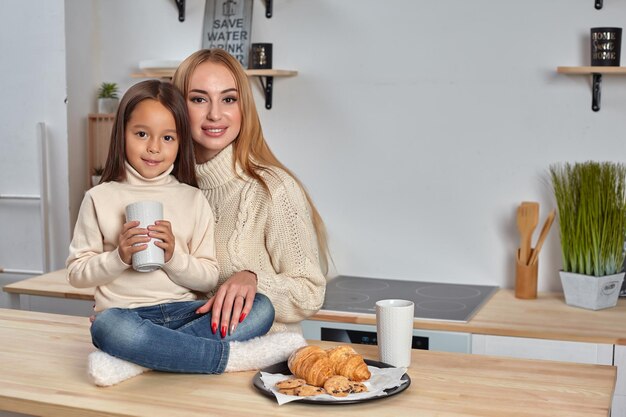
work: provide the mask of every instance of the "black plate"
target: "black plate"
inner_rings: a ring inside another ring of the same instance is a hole
[[[296,402],[309,404],[338,405],[351,404],[371,401],[386,398],[400,393],[409,387],[411,380],[408,374],[404,373],[400,380],[407,381],[399,386],[385,390],[383,395],[362,399],[334,401],[321,399],[315,400],[305,398]],[[277,374],[292,375],[287,365],[287,361],[270,366],[262,370],[262,372]],[[256,373],[253,379],[253,384],[262,394],[271,398],[275,398],[274,393],[265,387],[261,377],[261,371]],[[365,359],[365,364],[379,368],[391,368],[391,365],[381,362]]]

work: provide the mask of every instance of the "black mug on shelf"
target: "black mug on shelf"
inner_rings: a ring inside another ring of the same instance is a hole
[[[249,69],[272,69],[272,43],[252,43],[251,46],[249,58]]]
[[[622,32],[622,28],[614,27],[598,27],[594,28],[591,28],[591,66],[620,66],[621,38]]]

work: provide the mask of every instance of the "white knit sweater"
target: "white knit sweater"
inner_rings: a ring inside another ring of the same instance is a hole
[[[217,257],[220,268],[219,284],[221,284],[236,272],[246,270],[254,272],[258,279],[258,291],[269,297],[276,309],[276,319],[271,331],[301,331],[300,322],[318,311],[323,304],[326,285],[326,280],[320,266],[317,240],[308,203],[302,189],[292,177],[282,170],[274,168],[262,174],[270,190],[270,195],[259,182],[245,175],[238,165],[237,172],[241,178],[233,171],[233,149],[231,144],[208,162],[195,166],[200,188],[205,195],[213,211],[216,223],[215,230]]]
[[[180,182],[170,174],[171,168],[156,178],[148,179],[143,177],[128,164],[126,164],[127,179],[122,182],[109,182],[101,184],[88,190],[81,205],[67,261],[69,283],[76,287],[95,287],[95,311],[101,311],[111,307],[134,308],[170,302],[196,300],[197,296],[194,291],[206,293],[217,285],[218,267],[215,255],[214,236],[214,222],[211,210],[200,190]],[[125,205],[142,200],[155,200],[163,203],[164,220],[170,221],[175,240],[175,249],[172,257],[162,268],[152,272],[137,272],[121,260],[117,248],[122,227],[125,222]]]

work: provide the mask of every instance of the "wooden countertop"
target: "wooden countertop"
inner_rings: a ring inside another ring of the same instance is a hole
[[[522,337],[610,344],[626,345],[626,299],[620,299],[616,307],[598,311],[594,311],[568,306],[560,293],[539,293],[538,298],[533,300],[516,299],[512,290],[500,289],[492,297],[468,323],[463,323],[416,319],[413,327],[417,329],[453,331],[481,334]],[[71,299],[93,300],[93,289],[77,289],[70,286],[65,277],[65,269],[5,285],[3,289],[7,293],[59,297]],[[310,319],[317,320],[365,324],[375,324],[375,316],[322,310]]]
[[[15,282],[4,286],[2,291],[12,294],[19,294],[39,296],[85,300],[94,300],[94,288],[75,288],[70,285],[66,278],[66,270],[63,269]]]
[[[478,334],[509,336],[595,343],[626,345],[626,299],[620,299],[616,307],[595,311],[569,306],[565,303],[562,293],[539,293],[536,300],[524,300],[515,298],[513,290],[500,289],[485,304],[469,322],[465,323],[415,319],[414,328],[418,329],[451,331]],[[344,322],[366,324],[375,324],[375,315],[361,315],[323,310],[314,316],[313,320]]]
[[[98,388],[90,383],[86,374],[87,354],[93,350],[86,318],[6,309],[0,309],[0,410],[47,416],[187,416],[316,416],[398,417],[418,414],[424,417],[513,417],[517,416],[586,417],[607,417],[616,378],[616,368],[610,366],[513,359],[487,356],[414,350],[409,375],[412,380],[411,386],[401,394],[385,399],[359,404],[340,406],[320,406],[292,403],[280,406],[273,400],[258,393],[251,383],[255,371],[220,375],[191,375],[150,372],[110,388]],[[352,345],[366,357],[376,359],[376,348],[372,346]],[[332,342],[311,342],[329,347]]]

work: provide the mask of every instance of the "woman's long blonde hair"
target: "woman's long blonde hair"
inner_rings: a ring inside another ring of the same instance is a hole
[[[319,213],[303,185],[296,176],[277,159],[270,149],[264,137],[254,99],[247,75],[237,59],[224,50],[217,48],[200,50],[192,54],[181,63],[174,74],[173,83],[183,94],[187,98],[189,87],[190,78],[197,67],[204,62],[211,62],[223,65],[233,74],[239,94],[238,104],[242,115],[241,128],[239,134],[233,143],[233,150],[234,156],[233,165],[238,164],[246,174],[260,182],[269,193],[269,188],[260,173],[264,171],[271,172],[272,167],[280,168],[292,176],[302,189],[311,208],[312,220],[318,241],[320,261],[325,275],[328,271],[329,253],[325,226]]]

